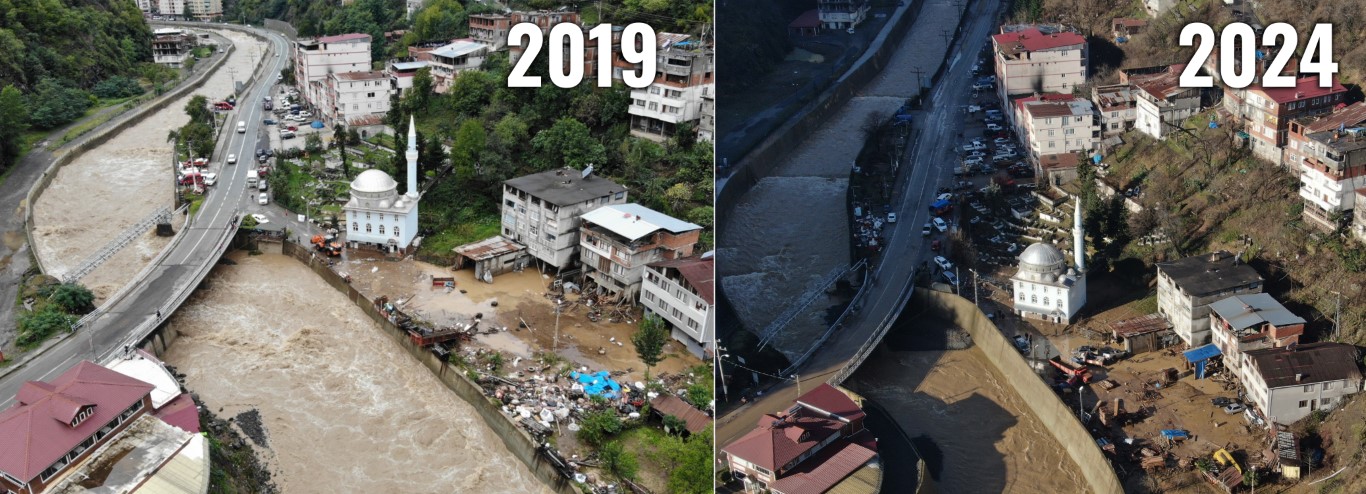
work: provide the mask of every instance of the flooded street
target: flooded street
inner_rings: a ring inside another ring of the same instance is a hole
[[[237,48],[225,63],[199,89],[171,103],[60,169],[50,185],[34,204],[33,248],[49,274],[61,275],[107,244],[127,228],[159,208],[173,205],[174,199],[171,144],[167,140],[168,133],[189,121],[183,109],[193,95],[203,94],[215,102],[231,94],[233,81],[228,70],[234,70],[240,79],[251,73],[266,45],[242,33],[224,30],[214,32],[229,39]],[[102,301],[125,284],[169,243],[170,237],[158,237],[150,230],[81,280]],[[219,172],[220,157],[214,157],[212,172]],[[185,218],[181,215],[174,224],[177,231]]]
[[[927,469],[939,492],[1026,492],[1085,493],[1085,482],[1080,471],[1041,422],[1030,413],[1022,398],[1000,378],[982,352],[974,347],[964,350],[931,350],[907,341],[903,335],[889,334],[887,341],[845,384],[882,405],[910,437],[927,464]]]
[[[224,418],[258,411],[265,438],[254,446],[269,463],[281,492],[476,492],[549,493],[467,404],[380,332],[362,311],[297,261],[281,255],[244,256],[239,252],[230,256],[239,264],[218,267],[169,324],[181,334],[164,359],[186,375],[186,386],[198,394],[210,409]]]

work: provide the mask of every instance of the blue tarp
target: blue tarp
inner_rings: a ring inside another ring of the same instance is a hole
[[[619,397],[621,388],[619,384],[611,379],[607,371],[600,371],[595,373],[587,373],[572,372],[571,377],[583,385],[586,394],[593,396],[600,395],[608,399],[615,399]]]
[[[1206,364],[1208,359],[1221,354],[1220,349],[1212,343],[1183,352],[1186,359],[1195,365],[1195,379],[1203,379],[1205,375]]]
[[[1183,430],[1161,430],[1161,433],[1164,438],[1168,439],[1187,438],[1189,435],[1187,431]]]
[[[324,126],[323,122],[315,120],[311,123],[311,127],[315,129],[320,129],[324,128]]]
[[[930,208],[934,210],[938,210],[943,209],[949,207],[950,203],[948,200],[938,200],[931,204]]]

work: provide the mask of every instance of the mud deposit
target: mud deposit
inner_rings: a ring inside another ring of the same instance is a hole
[[[199,88],[111,138],[105,143],[83,154],[61,169],[34,206],[33,248],[49,274],[60,275],[75,267],[131,226],[159,208],[173,205],[172,149],[167,137],[169,132],[184,125],[189,120],[183,109],[193,95],[205,95],[213,102],[231,93],[232,79],[227,71],[235,70],[239,77],[251,73],[265,48],[264,44],[244,34],[232,31],[214,31],[235,43],[236,49],[225,63]],[[123,286],[169,243],[170,237],[158,237],[149,231],[117,253],[100,267],[81,280],[102,301]],[[178,231],[184,218],[177,217],[174,224]],[[218,157],[214,157],[213,172],[218,172]]]
[[[470,406],[377,330],[362,311],[296,261],[280,255],[245,256],[234,253],[235,266],[219,266],[169,324],[181,334],[165,359],[186,375],[186,387],[198,393],[210,410],[246,426],[258,412],[260,425],[250,424],[247,432],[267,460],[281,492],[476,492],[551,493],[510,453]]]
[[[857,371],[848,383],[850,387],[881,404],[912,439],[917,449],[925,459],[927,471],[940,492],[1007,493],[1083,493],[1086,485],[1080,471],[1040,422],[1029,413],[1022,398],[993,371],[980,350],[908,350],[916,346],[901,347],[894,340],[885,345]]]

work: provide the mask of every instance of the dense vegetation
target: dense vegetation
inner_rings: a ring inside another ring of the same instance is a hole
[[[82,285],[71,283],[62,283],[50,276],[38,275],[26,280],[20,296],[29,310],[21,311],[17,319],[18,338],[16,342],[20,347],[29,348],[37,345],[52,335],[62,331],[70,331],[80,316],[94,310],[94,294]]]
[[[748,83],[755,82],[785,58],[793,46],[786,29],[787,23],[805,11],[815,8],[815,1],[805,0],[796,2],[779,0],[758,0],[725,9],[724,20],[718,27],[717,38],[718,46],[730,47],[743,46],[744,49],[718,49],[718,73],[723,74],[718,81],[718,95],[722,105],[727,94],[734,94]]]

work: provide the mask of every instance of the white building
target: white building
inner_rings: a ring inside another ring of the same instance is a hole
[[[548,265],[568,269],[576,263],[580,239],[581,216],[602,206],[626,203],[627,193],[626,188],[607,179],[591,174],[591,170],[578,171],[567,168],[561,168],[504,181],[501,211],[502,235],[527,247],[527,252]]]
[[[139,10],[145,14],[153,14],[156,9],[159,3],[152,0],[137,0],[137,4],[139,8]]]
[[[1257,293],[1230,297],[1210,304],[1210,327],[1213,343],[1220,350],[1226,367],[1233,371],[1242,382],[1250,382],[1251,370],[1247,364],[1246,352],[1259,349],[1283,347],[1298,343],[1299,337],[1303,332],[1305,320],[1291,312],[1267,293]]]
[[[1145,9],[1150,17],[1155,19],[1162,13],[1169,9],[1177,3],[1176,0],[1144,0]]]
[[[301,94],[307,102],[318,108],[324,107],[326,78],[331,73],[365,72],[371,71],[371,37],[366,34],[353,33],[334,36],[299,40],[295,43],[293,56],[295,67],[296,84]]]
[[[1008,96],[1026,94],[1052,92],[1069,94],[1077,87],[1085,83],[1088,65],[1087,43],[1084,37],[1074,32],[1061,32],[1047,27],[1031,26],[1004,26],[1002,34],[992,35],[997,91],[1001,101],[1008,101]]]
[[[686,346],[691,353],[700,358],[705,358],[715,350],[714,275],[714,258],[711,252],[701,256],[651,263],[646,267],[640,303],[648,312],[658,315],[672,327],[672,337]]]
[[[843,30],[855,27],[866,19],[867,13],[870,9],[870,3],[866,0],[817,0],[818,15],[823,27],[828,29]]]
[[[1134,84],[1137,89],[1138,102],[1135,129],[1156,139],[1163,140],[1175,130],[1179,130],[1184,121],[1199,112],[1201,100],[1200,88],[1184,88],[1179,86],[1179,76],[1187,64],[1175,64],[1167,67],[1166,71],[1148,76],[1136,77]]]
[[[189,59],[196,44],[196,38],[192,33],[188,33],[178,28],[160,28],[153,31],[152,48],[155,63],[175,68],[182,67],[187,59]]]
[[[654,83],[644,88],[631,90],[632,104],[628,110],[631,121],[631,135],[662,142],[672,136],[680,124],[691,123],[698,127],[703,116],[702,107],[705,95],[714,91],[714,55],[711,50],[699,49],[665,48],[658,53],[657,71]]]
[[[1101,128],[1092,103],[1082,99],[1074,99],[1067,101],[1030,101],[1022,104],[1021,119],[1022,135],[1030,149],[1030,158],[1037,163],[1042,156],[1094,151],[1100,143]]]
[[[1045,243],[1037,243],[1029,246],[1020,254],[1018,271],[1012,278],[1014,293],[1013,309],[1019,316],[1046,320],[1056,323],[1070,323],[1086,302],[1086,276],[1084,260],[1084,235],[1081,223],[1080,201],[1077,201],[1073,233],[1074,266],[1068,267],[1066,258],[1057,246]]]
[[[1210,321],[1210,304],[1235,295],[1261,293],[1263,279],[1252,267],[1240,262],[1237,257],[1225,250],[1214,253],[1186,258],[1157,264],[1158,286],[1158,312],[1171,323],[1176,334],[1191,348],[1211,343]]]
[[[417,164],[418,156],[415,121],[410,118],[408,148],[405,154],[407,161],[407,193],[401,196],[397,193],[397,183],[385,172],[375,169],[365,170],[351,184],[351,198],[344,207],[349,227],[346,232],[346,238],[355,248],[360,243],[367,243],[392,251],[407,249],[417,235],[420,194],[417,185]]]
[[[1356,190],[1366,186],[1366,125],[1366,103],[1358,102],[1323,117],[1296,120],[1290,123],[1285,165],[1292,171],[1298,171],[1301,184],[1299,194],[1304,201],[1303,217],[1323,229],[1334,230],[1338,227],[1336,215],[1356,211]]]
[[[1353,345],[1326,342],[1247,351],[1247,363],[1252,371],[1251,378],[1243,382],[1247,396],[1263,413],[1270,423],[1290,424],[1306,417],[1316,410],[1329,410],[1341,404],[1343,399],[1362,390],[1363,377],[1358,367],[1359,352]]]
[[[1093,87],[1091,99],[1097,109],[1103,136],[1122,134],[1132,128],[1137,118],[1135,88],[1130,84],[1118,84]]]
[[[201,21],[206,21],[221,17],[223,13],[222,0],[183,0],[185,4],[185,8],[189,16]]]
[[[325,101],[320,107],[328,124],[334,126],[338,123],[349,125],[360,118],[375,115],[383,117],[390,109],[391,80],[384,72],[352,72],[328,74]]]
[[[187,13],[185,0],[157,0],[158,11],[161,16],[177,19],[184,18]]]
[[[487,45],[468,39],[461,39],[425,52],[425,55],[419,55],[419,59],[426,60],[431,68],[431,74],[433,81],[433,88],[436,93],[444,94],[449,90],[455,79],[461,72],[479,69],[487,55],[489,49]]]

